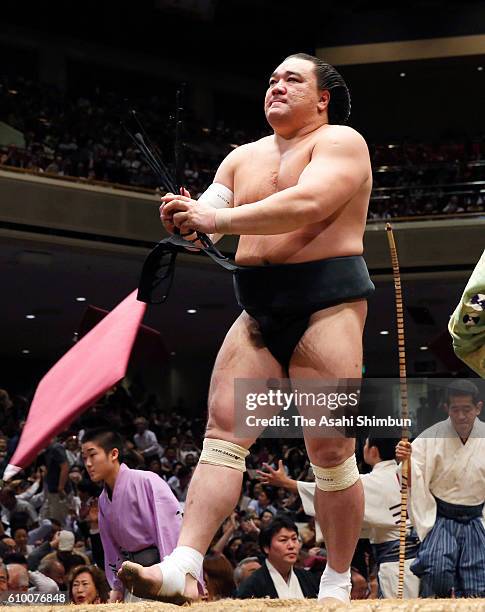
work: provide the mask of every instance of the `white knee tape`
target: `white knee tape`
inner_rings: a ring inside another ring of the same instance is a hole
[[[246,470],[245,459],[250,452],[246,449],[236,444],[221,440],[206,438],[203,443],[203,449],[200,456],[200,462],[229,467],[243,472]]]
[[[324,468],[311,464],[314,472],[317,487],[324,491],[335,491],[347,489],[353,485],[360,477],[356,461],[355,454],[353,454],[343,463],[337,466],[329,468]]]

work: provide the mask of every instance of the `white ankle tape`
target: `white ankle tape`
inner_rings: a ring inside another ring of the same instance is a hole
[[[178,594],[183,594],[185,589],[186,575],[189,574],[199,581],[202,573],[203,556],[199,551],[187,546],[177,546],[171,554],[165,557],[159,565],[162,572],[162,586],[159,593],[160,595],[171,596]]]
[[[344,573],[339,573],[334,570],[327,564],[321,578],[318,596],[318,599],[326,598],[330,597],[338,599],[345,603],[350,603],[351,583],[351,573],[350,569]]]
[[[317,487],[324,491],[335,491],[347,489],[360,479],[360,475],[357,466],[355,455],[354,453],[343,463],[337,466],[329,468],[324,468],[311,464],[315,477]]]
[[[236,469],[242,472],[246,471],[245,459],[250,452],[246,449],[236,444],[221,440],[206,438],[203,443],[203,449],[200,458],[200,462],[223,466]]]

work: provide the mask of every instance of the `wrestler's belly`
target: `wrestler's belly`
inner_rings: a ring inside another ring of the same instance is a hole
[[[354,236],[347,232],[321,232],[318,236],[310,235],[298,231],[285,234],[261,236],[260,235],[240,236],[236,257],[236,262],[241,265],[261,265],[285,263],[297,263],[350,255],[361,255],[363,251],[362,237],[358,233]]]

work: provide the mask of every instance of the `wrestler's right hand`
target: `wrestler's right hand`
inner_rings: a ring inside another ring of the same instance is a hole
[[[399,462],[410,459],[412,451],[412,446],[410,442],[404,441],[401,440],[396,446],[396,460]]]
[[[171,219],[163,217],[163,209],[166,203],[162,201],[162,202],[159,208],[160,216],[161,221],[168,233],[173,234],[175,233],[175,226]],[[182,237],[186,240],[191,241],[195,241],[194,246],[188,247],[184,247],[188,250],[193,251],[199,251],[202,245],[197,239],[197,235],[195,231],[188,234],[182,234]],[[180,188],[180,194],[188,198],[191,198],[190,192],[184,188]],[[175,195],[173,193],[169,192],[165,196]]]

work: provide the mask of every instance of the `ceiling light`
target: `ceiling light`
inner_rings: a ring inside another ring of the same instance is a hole
[[[429,350],[428,349],[429,347],[427,346],[420,346],[420,350],[423,351]]]
[[[479,71],[483,71],[483,66],[478,66],[477,69]]]
[[[399,76],[401,77],[405,77],[406,75],[406,73],[405,72],[401,72]]]
[[[22,352],[22,354],[26,354],[24,355],[30,354],[30,350],[28,349],[23,349]]]
[[[35,319],[36,317],[36,315],[32,314],[27,314],[25,318],[28,319]]]
[[[174,352],[173,350],[170,354],[171,356],[175,356],[176,354],[175,350]]]
[[[196,314],[197,312],[197,310],[193,308],[189,309],[187,309],[187,313],[190,314]]]
[[[381,330],[380,333],[380,335],[389,335],[389,331],[387,330]]]
[[[86,300],[86,298],[81,296],[75,298],[77,302],[85,302]]]

